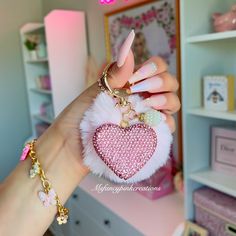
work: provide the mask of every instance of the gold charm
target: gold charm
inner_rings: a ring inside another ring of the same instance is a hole
[[[57,221],[59,225],[66,224],[68,220],[68,215],[61,215],[57,217]]]
[[[129,122],[125,120],[123,120],[120,122],[120,126],[123,128],[125,128],[129,126]]]
[[[32,178],[33,178],[40,173],[40,168],[38,164],[39,163],[36,163],[32,165],[32,169],[31,167],[29,174],[31,179]]]

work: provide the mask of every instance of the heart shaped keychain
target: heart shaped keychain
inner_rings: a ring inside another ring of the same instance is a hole
[[[120,183],[132,183],[141,181],[150,177],[156,170],[164,165],[168,159],[172,138],[170,130],[164,119],[162,113],[146,106],[142,103],[143,99],[141,96],[128,94],[125,89],[111,89],[107,81],[109,68],[113,65],[108,65],[104,71],[102,76],[99,81],[99,85],[101,89],[101,93],[97,96],[92,105],[85,113],[82,121],[80,125],[81,131],[81,136],[83,145],[84,163],[95,174],[106,177],[112,181]]]

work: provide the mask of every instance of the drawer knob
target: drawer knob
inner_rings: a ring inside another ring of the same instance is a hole
[[[111,225],[110,220],[106,219],[104,221],[104,225],[108,226],[109,228]]]
[[[78,197],[78,195],[76,194],[74,194],[72,195],[73,199],[77,199]]]
[[[77,219],[75,222],[76,225],[79,225],[80,223],[79,219],[78,221]]]
[[[226,224],[225,228],[227,233],[228,233],[233,236],[234,235],[236,235],[236,225],[228,224]]]

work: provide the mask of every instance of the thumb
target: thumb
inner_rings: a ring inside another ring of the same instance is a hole
[[[119,52],[117,62],[112,65],[108,72],[110,76],[109,79],[109,83],[112,88],[120,88],[124,86],[132,75],[134,71],[134,56],[132,51],[131,48],[135,35],[133,30],[132,30],[122,45]]]

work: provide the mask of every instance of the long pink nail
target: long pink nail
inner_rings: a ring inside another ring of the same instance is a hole
[[[131,93],[135,93],[140,92],[149,91],[149,92],[158,90],[163,84],[163,79],[157,76],[154,76],[150,78],[136,84],[130,87],[130,89]]]
[[[163,95],[155,95],[142,101],[145,106],[152,107],[157,109],[162,107],[162,106],[166,104],[167,100],[165,96]]]
[[[148,77],[152,76],[157,70],[157,65],[155,63],[151,62],[151,63],[146,64],[143,66],[133,74],[129,80],[130,83],[134,83]]]
[[[122,64],[124,64],[129,52],[133,42],[135,35],[134,30],[132,30],[129,34],[128,36],[122,45],[119,52],[117,60],[117,66],[120,67],[124,65]]]

